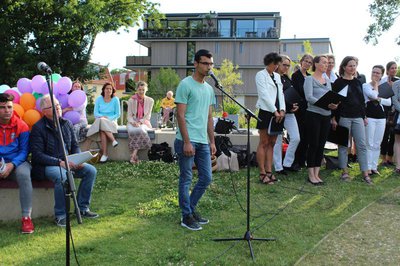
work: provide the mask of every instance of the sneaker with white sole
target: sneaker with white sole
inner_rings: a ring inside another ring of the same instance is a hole
[[[30,234],[34,232],[34,226],[30,217],[22,217],[22,222],[21,220],[22,225],[21,232],[24,234]]]
[[[201,217],[201,215],[197,212],[193,212],[193,217],[200,225],[204,225],[209,223],[209,220],[203,217]]]
[[[118,146],[119,142],[118,144],[118,141],[114,140],[112,143],[112,145],[114,148]]]
[[[60,227],[66,227],[66,217],[62,218],[56,218],[55,221],[56,225]]]
[[[202,230],[202,228],[199,224],[194,218],[192,214],[185,216],[181,221],[181,226],[182,226],[190,230],[195,231]]]
[[[108,156],[104,155],[102,155],[99,161],[100,163],[104,163],[108,160]]]

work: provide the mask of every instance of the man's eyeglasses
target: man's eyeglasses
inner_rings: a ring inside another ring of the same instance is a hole
[[[309,64],[313,64],[313,62],[311,61],[305,60],[304,62]]]
[[[288,64],[281,64],[285,67],[290,67],[290,65]]]
[[[211,68],[214,64],[215,63],[203,62],[198,62],[201,64],[207,66],[211,66]]]
[[[44,110],[50,109],[53,107],[51,106],[47,107],[41,109]],[[55,108],[59,108],[62,106],[59,104],[54,105],[57,107]]]

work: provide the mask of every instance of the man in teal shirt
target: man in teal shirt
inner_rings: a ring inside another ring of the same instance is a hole
[[[201,49],[195,53],[194,64],[195,72],[181,81],[176,92],[175,102],[177,106],[177,115],[178,127],[177,134],[174,146],[179,158],[180,175],[179,180],[179,203],[182,213],[182,226],[194,231],[202,229],[201,224],[207,224],[209,221],[201,216],[196,210],[197,203],[205,192],[212,180],[211,161],[211,154],[215,154],[216,150],[214,139],[214,131],[212,115],[212,105],[215,104],[215,97],[213,89],[205,80],[213,66],[213,60],[212,55],[208,50]],[[189,193],[192,182],[192,168],[194,162],[198,170],[198,181],[194,187],[191,194]]]

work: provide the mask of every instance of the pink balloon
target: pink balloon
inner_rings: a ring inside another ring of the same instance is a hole
[[[20,97],[19,93],[14,90],[10,89],[8,91],[7,89],[4,93],[10,94],[14,96],[14,98],[13,102],[15,103],[19,103],[20,99]]]
[[[36,111],[37,109],[40,113],[42,111],[40,107],[40,104],[41,98],[37,98],[39,99],[36,99]]]
[[[23,93],[32,93],[31,80],[26,78],[20,78],[17,83],[17,87],[20,92]]]
[[[41,93],[43,84],[47,82],[46,81],[44,77],[40,75],[37,75],[33,77],[31,83],[32,90],[35,92]]]
[[[75,111],[69,111],[67,112],[62,116],[66,119],[70,120],[74,125],[78,123],[79,123],[80,119],[80,115],[79,112]]]
[[[68,77],[61,77],[63,78],[59,79],[56,85],[59,94],[66,94],[70,91],[72,86],[72,82],[70,78]]]
[[[84,91],[80,90],[75,90],[77,91],[73,91],[69,96],[68,100],[68,104],[72,107],[78,107],[85,103],[86,97],[86,95]]]
[[[63,109],[67,107],[68,107],[68,99],[69,95],[67,94],[60,94],[57,99],[58,99],[60,104],[62,108]]]

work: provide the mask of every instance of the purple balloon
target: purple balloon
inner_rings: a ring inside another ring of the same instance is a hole
[[[84,91],[80,90],[75,90],[77,91],[73,91],[69,96],[68,100],[68,104],[72,107],[78,107],[85,103],[86,97],[86,95]]]
[[[31,83],[32,90],[35,92],[41,93],[43,84],[46,84],[46,81],[44,77],[40,75],[37,75],[33,77]]]
[[[17,83],[18,90],[22,93],[32,93],[31,80],[27,78],[20,78]]]
[[[80,115],[79,112],[75,111],[69,111],[67,112],[62,116],[66,119],[70,120],[74,125],[78,123],[79,123],[80,119]]]
[[[63,109],[67,107],[68,107],[68,96],[70,95],[66,94],[60,94],[59,96],[58,94],[58,99],[60,104],[62,108]]]
[[[36,99],[36,111],[37,109],[40,113],[42,111],[40,107],[40,104],[41,98],[37,98],[39,99]]]
[[[72,82],[70,78],[68,77],[61,77],[56,84],[57,89],[59,94],[66,94],[70,91],[72,86]]]
[[[43,83],[43,84],[38,92],[44,95],[47,94],[49,94],[49,91],[47,82]]]

